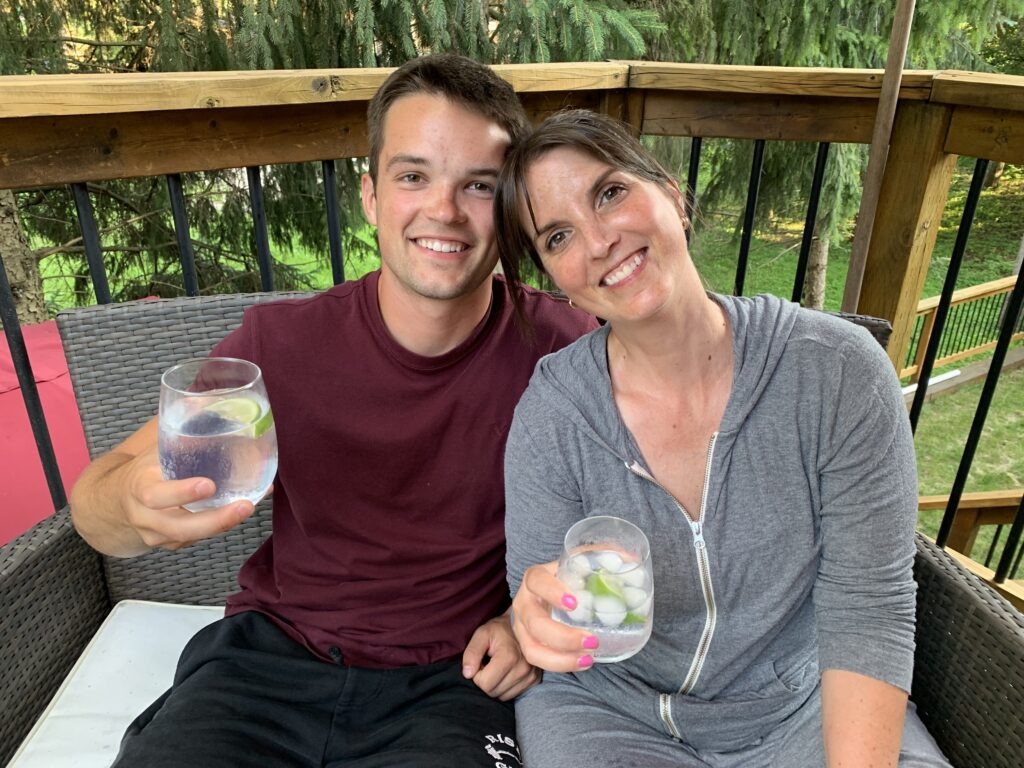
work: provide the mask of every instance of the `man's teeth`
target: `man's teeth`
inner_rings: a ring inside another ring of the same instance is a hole
[[[426,239],[417,239],[416,242],[419,246],[435,251],[445,253],[459,252],[467,248],[466,244],[457,242]]]
[[[613,272],[603,278],[603,283],[607,286],[613,286],[620,282],[633,273],[642,262],[643,258],[640,254],[636,254],[633,258],[629,259]]]

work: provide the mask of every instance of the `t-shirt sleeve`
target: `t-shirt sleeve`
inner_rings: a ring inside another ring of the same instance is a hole
[[[834,403],[823,408],[825,438],[819,473],[822,505],[820,515],[822,550],[813,594],[819,635],[819,661],[821,669],[842,669],[870,676],[910,691],[913,666],[916,585],[913,579],[914,536],[917,508],[917,479],[912,433],[898,380],[884,351],[867,333],[859,329],[840,350],[844,361],[834,380],[839,382]]]
[[[506,446],[504,471],[506,500],[507,573],[511,596],[515,595],[521,583],[525,570],[532,565],[557,560],[560,556],[565,533],[571,525],[583,517],[582,499],[579,486],[568,464],[573,451],[571,443],[576,437],[570,425],[562,424],[557,414],[545,407],[531,384],[516,410]]]
[[[210,352],[210,357],[229,357],[247,360],[261,366],[258,351],[256,328],[258,314],[252,306],[245,310],[241,324],[233,331],[223,338]]]

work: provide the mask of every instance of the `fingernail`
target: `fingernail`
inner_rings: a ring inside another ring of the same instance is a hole
[[[561,604],[569,610],[574,610],[577,606],[577,602],[576,598],[572,595],[567,593],[562,596],[561,600]]]
[[[195,492],[204,496],[213,493],[215,489],[214,483],[210,480],[205,478],[198,481],[195,485]]]
[[[593,650],[598,648],[599,644],[599,639],[595,636],[591,635],[584,638],[582,644],[585,649]]]
[[[579,668],[584,669],[591,667],[593,665],[594,661],[592,656],[588,654],[581,656],[578,660],[578,664]]]
[[[464,677],[468,679],[473,677],[473,668],[469,666],[464,666],[462,669],[462,673]]]

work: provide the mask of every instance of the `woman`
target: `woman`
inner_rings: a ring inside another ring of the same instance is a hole
[[[496,210],[503,267],[515,286],[519,254],[528,253],[575,305],[608,321],[605,326],[541,362],[517,410],[506,450],[508,564],[516,633],[527,658],[549,674],[516,705],[521,745],[529,768],[589,766],[772,766],[890,766],[908,766],[947,765],[912,710],[905,716],[913,662],[916,476],[911,434],[895,374],[883,351],[863,328],[771,297],[739,298],[707,294],[686,249],[686,220],[679,186],[624,128],[602,115],[570,110],[551,117],[512,152],[498,184]],[[623,516],[648,533],[654,566],[654,632],[643,651],[624,662],[592,666],[596,637],[550,619],[551,606],[575,607],[576,597],[554,575],[565,531],[578,519],[596,515]]]

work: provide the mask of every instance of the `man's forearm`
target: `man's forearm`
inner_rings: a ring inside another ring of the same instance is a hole
[[[83,471],[72,490],[70,499],[71,517],[77,531],[90,546],[105,554],[120,557],[128,557],[144,553],[148,549],[137,533],[126,521],[120,499],[121,493],[118,472],[135,457],[129,454],[113,451],[98,458]]]

